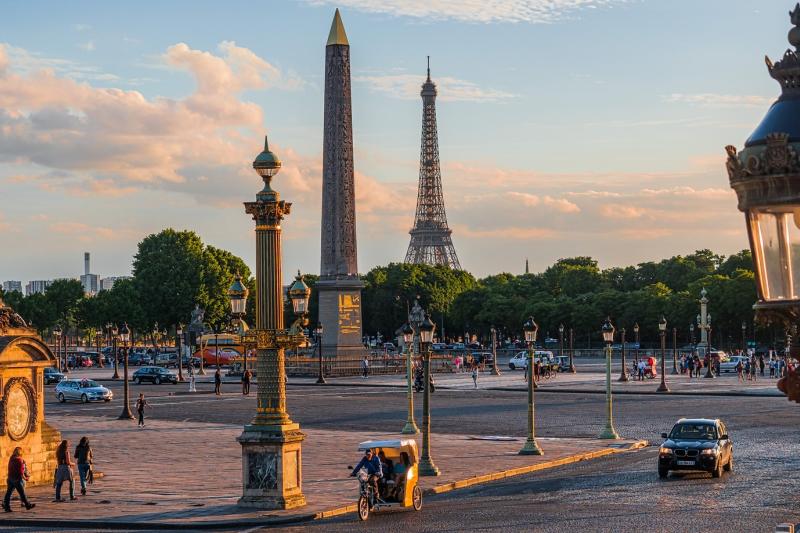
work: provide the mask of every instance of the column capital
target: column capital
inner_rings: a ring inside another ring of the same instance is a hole
[[[246,213],[251,215],[257,226],[258,230],[261,226],[264,229],[279,229],[281,220],[291,212],[291,203],[283,201],[266,201],[260,200],[253,202],[245,202],[244,204]]]

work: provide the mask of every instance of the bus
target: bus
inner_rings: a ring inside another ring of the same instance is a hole
[[[203,334],[198,340],[200,344],[200,349],[194,355],[195,357],[202,358],[204,366],[213,366],[217,364],[217,353],[219,358],[219,364],[222,366],[228,366],[234,363],[243,361],[244,348],[241,342],[241,337],[237,334],[223,333],[215,334]]]

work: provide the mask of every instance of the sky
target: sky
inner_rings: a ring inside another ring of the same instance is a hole
[[[284,273],[319,273],[322,135],[325,44],[335,8],[340,8],[351,48],[359,271],[404,260],[416,203],[422,104],[419,93],[430,54],[432,79],[438,86],[437,110],[440,154],[447,215],[462,268],[480,277],[501,272],[522,273],[526,257],[537,272],[561,258],[588,254],[607,267],[634,264],[708,248],[727,255],[748,247],[744,222],[725,172],[725,144],[742,146],[780,92],[764,66],[764,54],[778,60],[788,46],[790,0],[341,0],[65,2],[31,0],[4,4],[0,32],[0,281],[76,277],[83,272],[83,251],[92,252],[92,271],[102,276],[129,275],[138,241],[167,227],[195,230],[206,243],[232,251],[252,266],[255,258],[254,228],[241,203],[252,200],[262,184],[250,166],[266,135],[284,167],[272,184],[294,208],[283,223]]]

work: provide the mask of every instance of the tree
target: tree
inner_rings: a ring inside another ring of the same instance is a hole
[[[49,327],[53,325],[58,324],[65,328],[78,326],[77,313],[82,301],[85,297],[84,291],[81,284],[78,280],[70,279],[60,279],[54,281],[47,289],[44,295],[45,299],[45,304],[48,309],[46,315],[40,318],[46,318],[47,323],[40,326]]]

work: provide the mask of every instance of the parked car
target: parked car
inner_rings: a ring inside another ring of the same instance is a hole
[[[394,343],[389,342],[385,342],[384,344],[383,342],[383,348],[385,352],[387,352],[392,353],[396,351],[396,347],[395,347]]]
[[[134,366],[139,366],[146,365],[150,364],[150,357],[144,352],[133,352],[128,355],[128,361],[129,365]],[[120,359],[124,361],[124,356]]]
[[[527,369],[528,351],[521,351],[509,360],[509,368],[514,371],[516,368]],[[552,352],[543,350],[534,350],[534,361],[543,362],[543,364],[556,364],[555,358],[553,356]]]
[[[147,366],[139,369],[134,373],[132,378],[135,383],[140,384],[144,382],[150,382],[157,385],[166,382],[177,384],[178,380],[176,375],[165,368],[154,366]]]
[[[491,367],[494,363],[493,353],[489,352],[476,352],[472,354],[474,362],[479,365],[483,365],[487,367]]]
[[[723,471],[733,471],[733,445],[725,425],[720,419],[680,419],[673,427],[670,433],[662,433],[662,438],[666,439],[661,445],[659,450],[658,467],[658,474],[660,478],[666,478],[670,471],[691,470],[698,470],[710,472],[714,478],[720,477]]]
[[[560,355],[555,357],[555,361],[558,366],[558,372],[569,372],[570,368],[570,361],[569,356],[565,355]]]
[[[43,375],[45,385],[53,383],[58,383],[64,379],[65,375],[53,367],[46,367],[44,370],[44,377]]]
[[[734,355],[736,356],[731,356],[729,360],[724,362],[721,362],[719,366],[719,373],[728,372],[736,372],[736,367],[741,360],[743,366],[748,357],[742,356],[738,356]]]
[[[169,364],[170,358],[170,354],[163,352],[159,352],[153,356],[153,364],[159,366],[165,366]]]
[[[455,351],[463,351],[467,348],[466,347],[464,343],[453,343],[450,349],[451,349]]]
[[[113,397],[113,393],[108,389],[89,379],[63,379],[57,385],[54,392],[59,402],[63,403],[70,400],[76,400],[85,403],[92,401],[101,401],[110,402]]]
[[[443,343],[432,343],[431,347],[432,351],[437,352],[441,352],[446,351],[447,347],[447,345]]]
[[[95,365],[95,362],[100,355],[96,352],[84,352],[76,354],[76,359],[75,364],[79,367],[87,368]]]

